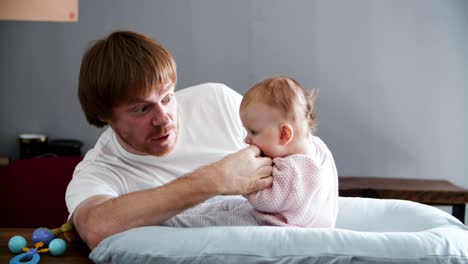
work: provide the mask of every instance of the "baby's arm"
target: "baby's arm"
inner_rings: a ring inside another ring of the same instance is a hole
[[[287,205],[285,204],[288,199],[288,197],[293,190],[291,191],[292,183],[295,179],[294,174],[294,168],[287,165],[284,159],[280,160],[275,158],[275,163],[272,174],[273,178],[273,183],[271,188],[250,194],[245,196],[253,207],[257,210],[262,212],[275,213],[279,212],[284,209]]]

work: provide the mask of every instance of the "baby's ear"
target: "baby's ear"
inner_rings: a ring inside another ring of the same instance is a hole
[[[292,140],[294,132],[292,127],[288,124],[282,124],[280,127],[280,139],[279,143],[282,145],[287,145]]]

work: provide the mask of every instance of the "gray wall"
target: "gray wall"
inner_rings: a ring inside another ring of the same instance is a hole
[[[85,141],[85,151],[92,146],[101,131],[88,125],[83,117],[77,98],[77,81],[81,56],[91,41],[104,36],[116,28],[141,31],[162,42],[173,54],[178,64],[179,74],[178,89],[205,82],[222,82],[242,93],[255,82],[272,75],[290,75],[305,86],[319,88],[318,109],[320,119],[319,132],[334,154],[340,175],[354,175],[390,177],[444,178],[468,188],[468,119],[464,114],[468,109],[468,0],[408,0],[384,1],[372,0],[338,1],[322,0],[284,1],[274,0],[236,1],[226,0],[168,1],[80,0],[79,23],[60,23],[0,22],[0,154],[16,158],[18,154],[17,134],[25,132],[38,132],[47,134],[51,138],[76,138]]]

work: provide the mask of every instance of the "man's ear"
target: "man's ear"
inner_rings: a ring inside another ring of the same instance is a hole
[[[109,119],[105,119],[100,117],[98,117],[98,120],[102,122],[106,122],[105,123],[109,124]]]
[[[280,127],[280,139],[279,143],[282,145],[287,145],[292,140],[294,132],[293,128],[288,124],[282,124]]]
[[[97,117],[100,121],[105,122],[109,124],[111,118],[109,117],[104,116],[106,115],[98,115]]]

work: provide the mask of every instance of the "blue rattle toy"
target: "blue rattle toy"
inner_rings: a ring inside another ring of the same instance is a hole
[[[15,254],[21,253],[10,260],[9,264],[22,264],[26,263],[31,264],[37,264],[40,260],[40,253],[50,252],[54,256],[60,256],[64,254],[67,247],[66,243],[62,238],[55,238],[61,234],[70,234],[73,227],[73,224],[66,223],[60,228],[50,230],[46,228],[37,228],[32,235],[32,241],[34,244],[34,248],[27,248],[27,242],[25,238],[21,236],[15,236],[11,237],[8,243],[8,247],[11,252]]]

